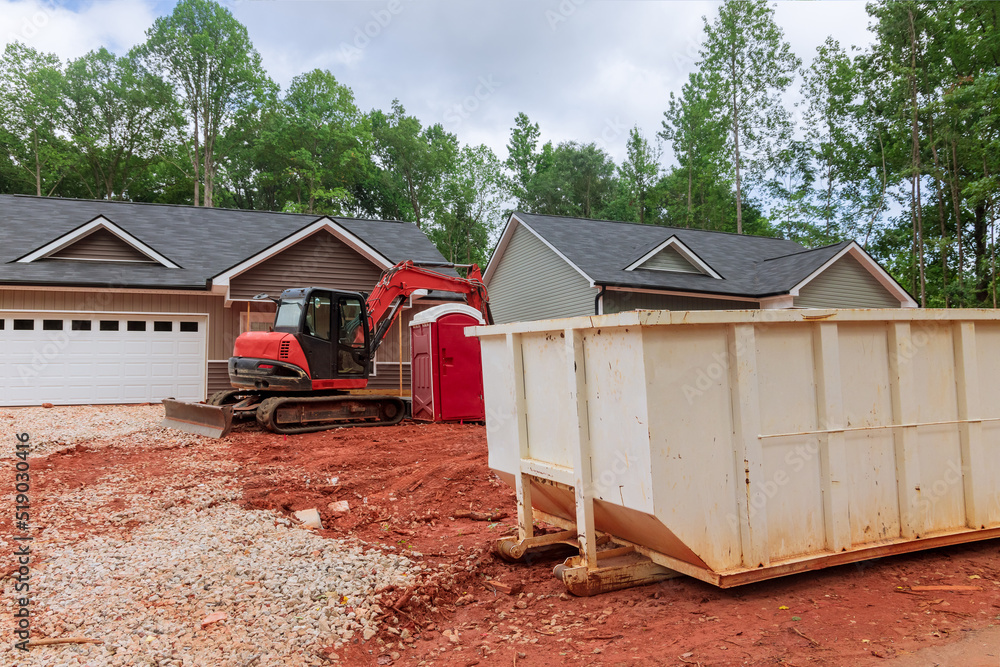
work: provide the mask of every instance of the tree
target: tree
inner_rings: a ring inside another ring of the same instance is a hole
[[[701,72],[693,72],[678,98],[671,92],[669,106],[665,112],[659,137],[670,142],[682,173],[670,174],[670,181],[676,181],[683,176],[686,182],[683,191],[683,214],[679,213],[677,197],[671,197],[672,201],[662,200],[670,210],[666,215],[675,226],[714,228],[709,221],[718,216],[705,210],[714,200],[720,184],[729,189],[729,180],[724,176],[722,163],[726,139],[726,127],[724,121],[717,117],[716,86],[708,82]]]
[[[286,210],[340,214],[355,187],[363,180],[364,173],[371,168],[369,155],[372,139],[365,117],[355,105],[353,93],[348,87],[341,85],[328,70],[315,70],[294,78],[282,102],[283,115],[278,147],[287,162],[287,169],[293,183],[295,201]]]
[[[190,128],[192,144],[191,159],[194,184],[194,205],[200,205],[199,193],[204,192],[204,206],[212,207],[217,158],[216,141],[237,111],[266,87],[268,80],[263,73],[260,56],[251,43],[246,28],[236,20],[228,10],[212,0],[180,0],[170,16],[158,17],[148,32],[143,51],[153,68],[161,72],[179,88]]]
[[[624,191],[628,194],[631,206],[637,213],[635,217],[641,225],[646,223],[647,198],[658,178],[660,170],[659,160],[661,155],[659,148],[653,150],[636,125],[630,131],[626,147],[626,158],[618,169],[619,178]]]
[[[63,76],[59,59],[54,54],[44,54],[19,42],[13,42],[7,45],[0,60],[0,130],[3,135],[2,139],[11,149],[10,156],[14,164],[31,176],[36,196],[51,195],[62,180],[66,163],[70,153],[59,132],[63,122],[61,103]]]
[[[511,174],[511,194],[515,198],[517,207],[521,209],[532,209],[531,193],[533,189],[533,180],[538,172],[540,157],[538,149],[538,144],[540,133],[538,124],[532,124],[526,113],[520,112],[515,119],[515,125],[511,131],[510,139],[507,145],[508,157],[504,164]]]
[[[445,177],[439,209],[435,212],[433,225],[427,233],[445,257],[454,262],[485,264],[489,258],[489,250],[503,213],[503,207],[509,196],[509,187],[502,164],[489,147],[481,145],[475,147],[465,146],[460,150],[454,170]]]
[[[173,91],[162,79],[140,67],[134,53],[119,58],[102,47],[69,63],[66,70],[64,106],[66,126],[80,155],[80,176],[91,197],[124,199],[129,186],[139,170],[163,152],[179,122]]]
[[[773,11],[764,0],[726,0],[713,24],[704,19],[706,39],[700,52],[701,60],[698,64],[709,82],[717,89],[716,111],[726,122],[729,135],[728,149],[736,193],[737,232],[743,233],[742,212],[746,166],[753,165],[755,159],[766,159],[775,153],[775,147],[789,140],[792,128],[789,112],[782,105],[780,95],[789,85],[800,62],[783,38],[783,33],[774,20]]]
[[[406,115],[405,108],[397,99],[392,102],[392,112],[388,115],[376,110],[370,116],[375,145],[375,154],[382,172],[381,187],[395,192],[395,196],[389,195],[396,206],[401,206],[396,217],[411,220],[422,226],[438,195],[444,176],[452,171],[458,148],[457,138],[437,124],[423,129],[418,118]]]

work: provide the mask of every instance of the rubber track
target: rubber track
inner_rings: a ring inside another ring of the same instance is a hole
[[[352,395],[304,397],[282,396],[265,398],[257,409],[256,418],[258,423],[268,430],[280,434],[295,434],[320,431],[343,427],[356,427],[393,425],[402,421],[405,411],[405,405],[402,399],[392,396],[364,396]],[[316,403],[325,401],[330,402],[347,401],[373,403],[395,402],[398,408],[395,418],[371,422],[361,421],[340,420],[306,426],[280,426],[274,422],[275,411],[280,407],[287,404]]]

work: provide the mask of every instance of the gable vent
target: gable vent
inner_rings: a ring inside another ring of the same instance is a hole
[[[106,229],[99,228],[91,233],[52,254],[46,257],[50,259],[65,259],[157,263],[153,259],[122,240]]]

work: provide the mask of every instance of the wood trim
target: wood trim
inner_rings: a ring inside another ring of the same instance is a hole
[[[793,297],[798,296],[801,289],[825,271],[837,261],[849,253],[855,259],[879,281],[892,295],[898,298],[903,308],[919,308],[918,304],[875,260],[856,243],[853,241],[847,246],[804,279],[794,286],[789,292]]]
[[[492,276],[495,271],[495,262],[497,263],[502,259],[502,255],[516,227],[515,222],[525,228],[560,258],[587,280],[590,287],[595,287],[595,281],[560,251],[522,220],[517,218],[516,214],[512,214],[507,226],[489,263],[483,280],[487,287]]]
[[[53,254],[82,239],[98,229],[102,228],[113,234],[125,243],[131,246],[154,261],[168,268],[176,269],[181,267],[121,228],[103,216],[99,216],[89,222],[76,228],[15,261],[19,263],[29,263]]]
[[[228,287],[232,278],[275,256],[284,250],[311,236],[320,230],[325,229],[377,266],[384,270],[390,268],[394,265],[390,260],[352,233],[328,217],[324,216],[268,248],[219,274],[211,278],[212,284],[226,287],[226,301],[231,303]]]
[[[712,277],[716,279],[723,279],[717,272],[673,234],[663,242],[647,253],[626,267],[624,271],[633,271],[664,249],[670,247],[677,251],[681,256],[704,274]]]

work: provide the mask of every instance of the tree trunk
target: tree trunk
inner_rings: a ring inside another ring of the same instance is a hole
[[[958,277],[960,290],[964,288],[964,262],[963,229],[959,199],[959,192],[957,180],[958,165],[957,158],[956,140],[952,138],[951,146],[952,150],[951,181],[952,198],[955,212],[956,239],[958,247]]]
[[[693,166],[693,156],[689,150],[688,161],[688,181],[687,204],[687,214],[685,227],[689,228],[693,219],[692,196]]]
[[[39,145],[37,132],[33,132],[33,140],[35,163],[36,196],[42,196],[41,183],[41,163],[39,151]]]
[[[943,199],[943,177],[941,173],[933,130],[933,117],[929,118],[930,142],[934,166],[936,189],[938,204],[940,231],[941,237],[940,244],[942,275],[942,283],[945,309],[949,307],[949,299],[947,261],[947,233],[945,219],[945,211]]]
[[[910,76],[912,109],[911,122],[912,158],[911,193],[914,221],[914,238],[919,274],[919,290],[921,307],[926,307],[925,275],[921,201],[920,188],[920,146],[918,124],[918,103],[916,73],[916,39],[914,21],[912,10],[908,10],[911,45],[911,65]]]
[[[735,175],[736,197],[737,219],[737,234],[743,234],[742,221],[742,200],[740,170],[740,162],[741,158],[740,154],[739,137],[739,119],[737,113],[737,99],[735,86],[734,82],[733,99],[733,130],[735,150]]]

